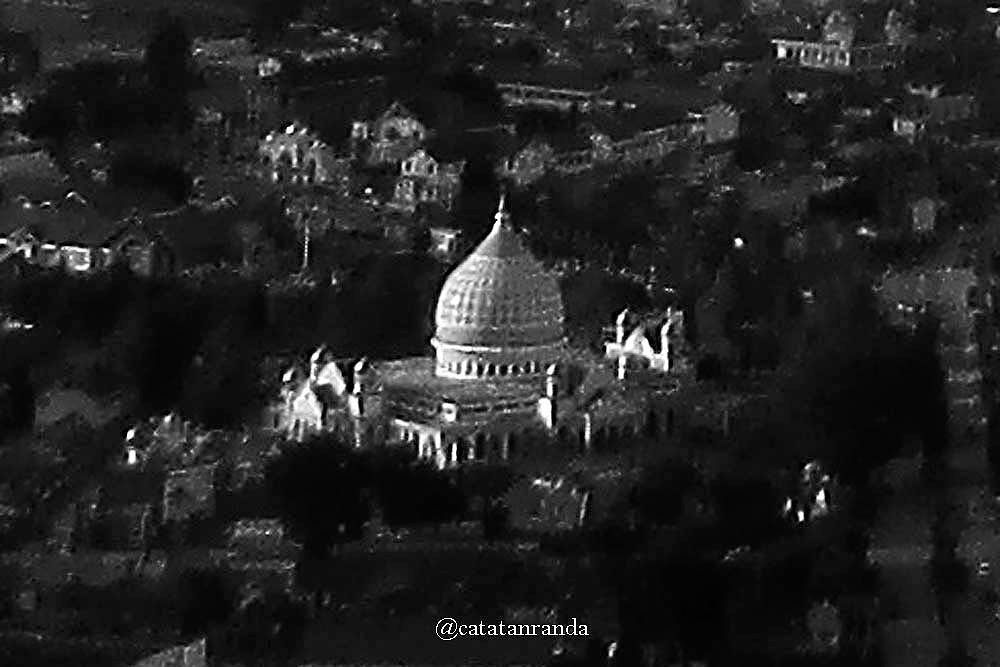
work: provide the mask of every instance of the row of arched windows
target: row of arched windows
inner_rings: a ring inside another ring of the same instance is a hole
[[[483,363],[467,360],[463,361],[447,361],[438,363],[439,370],[450,375],[457,375],[471,377],[512,377],[539,373],[542,365],[535,361],[530,361],[518,364],[505,364]]]

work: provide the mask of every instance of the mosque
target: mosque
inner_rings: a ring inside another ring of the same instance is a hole
[[[571,347],[565,340],[563,303],[557,279],[528,251],[501,198],[492,229],[470,255],[447,277],[436,304],[433,356],[374,362],[364,359],[355,362],[349,382],[345,371],[352,361],[338,359],[323,346],[312,355],[308,367],[293,366],[283,374],[280,396],[265,417],[267,427],[298,441],[318,432],[338,432],[361,446],[384,444],[412,448],[414,454],[444,469],[471,462],[509,462],[527,455],[528,444],[549,441],[586,451],[604,439],[639,432],[673,434],[675,404],[687,371],[682,312],[672,312],[635,323],[627,311],[619,316],[603,354]],[[654,348],[645,334],[650,328],[659,328],[659,349]]]

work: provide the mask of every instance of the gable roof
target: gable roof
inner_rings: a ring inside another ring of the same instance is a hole
[[[28,231],[40,241],[64,244],[77,243],[90,246],[102,244],[113,236],[121,228],[122,223],[99,212],[89,205],[72,200],[65,200],[61,202],[53,202],[50,207],[43,207],[39,205],[14,201],[0,208],[0,234],[9,235],[20,229]]]
[[[413,113],[400,102],[396,99],[378,118],[378,120],[382,120],[395,117],[404,117],[411,118],[415,120],[417,119],[416,115]]]

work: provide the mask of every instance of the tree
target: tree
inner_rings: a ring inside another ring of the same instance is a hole
[[[682,517],[685,503],[690,494],[698,488],[702,481],[700,472],[689,462],[672,458],[668,458],[645,469],[633,493],[633,501],[641,517],[653,524],[670,525]]]
[[[909,436],[925,438],[930,449],[942,446],[936,439],[946,438],[947,405],[943,398],[943,382],[933,344],[933,326],[919,337],[892,328],[883,321],[871,290],[862,282],[849,280],[828,284],[822,317],[818,317],[805,338],[806,351],[799,357],[783,391],[783,410],[801,442],[819,446],[811,451],[827,463],[843,483],[865,487],[872,472],[896,456]]]
[[[241,222],[237,226],[237,234],[240,240],[244,269],[250,271],[254,265],[254,255],[258,244],[263,237],[264,231],[262,227],[258,222],[251,220],[246,220]]]
[[[365,468],[353,448],[330,434],[299,444],[290,445],[268,465],[266,476],[284,521],[290,530],[303,543],[303,556],[308,559],[323,558],[336,543],[360,537],[363,526],[370,516]]]
[[[434,468],[427,461],[413,461],[411,452],[382,450],[374,452],[369,459],[370,470],[368,474],[374,486],[375,497],[381,509],[383,520],[392,527],[423,524],[436,524],[455,520],[461,516],[465,508],[465,496],[450,476]]]
[[[182,166],[173,162],[136,153],[124,153],[115,157],[111,164],[109,176],[112,184],[121,187],[135,187],[159,190],[178,203],[186,201],[192,189],[192,179]]]
[[[265,399],[259,374],[260,363],[255,349],[260,342],[249,337],[234,322],[226,322],[209,333],[194,358],[183,383],[179,403],[183,415],[208,428],[236,428],[259,417]]]
[[[192,81],[191,49],[192,43],[183,20],[176,16],[172,16],[164,10],[160,12],[154,23],[154,30],[145,52],[144,64],[147,80],[162,102],[174,107],[183,104]]]
[[[206,633],[214,627],[227,621],[235,609],[235,600],[233,592],[219,571],[204,569],[185,569],[171,584],[173,588],[169,595],[177,606],[180,617],[180,631],[187,636]]]
[[[679,541],[662,554],[644,555],[632,561],[624,573],[620,611],[622,644],[670,640],[688,659],[706,658],[720,649],[727,593],[723,574],[717,562],[688,548]]]

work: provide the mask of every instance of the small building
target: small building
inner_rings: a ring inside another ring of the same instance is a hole
[[[719,103],[709,107],[699,116],[703,130],[703,142],[708,145],[729,143],[738,139],[740,131],[740,113],[730,105],[723,103]]]
[[[859,38],[857,22],[853,17],[839,10],[834,10],[827,17],[818,36],[813,39],[798,39],[780,38],[771,40],[776,49],[775,56],[778,62],[805,68],[843,73],[851,73],[884,69],[897,64],[902,52],[902,45],[888,42],[881,35],[878,39],[865,41]]]
[[[215,510],[215,480],[216,464],[206,464],[173,471],[168,474],[164,487],[162,516],[165,523],[183,521],[190,518],[211,516]]]
[[[398,102],[394,102],[386,111],[372,121],[355,121],[352,126],[351,141],[355,155],[362,158],[369,166],[378,166],[399,164],[408,157],[429,138],[429,132],[415,115]]]
[[[449,262],[455,258],[459,250],[461,238],[461,230],[450,227],[430,227],[429,232],[430,238],[429,253],[442,261]]]
[[[513,485],[504,496],[504,503],[509,510],[509,521],[512,528],[532,532],[552,533],[580,529],[586,525],[590,504],[591,491],[579,487],[563,477],[552,478],[539,478],[524,479]]]
[[[209,662],[206,653],[206,639],[200,639],[190,644],[171,648],[155,654],[136,663],[131,667],[208,667]]]
[[[90,273],[102,270],[121,262],[140,275],[155,275],[171,272],[173,265],[172,253],[167,243],[158,235],[135,219],[117,220],[100,212],[76,192],[72,192],[60,199],[36,202],[23,196],[0,210],[0,251],[12,251],[23,256],[26,261],[45,267],[61,267],[71,273]]]
[[[291,123],[281,132],[271,132],[260,142],[258,153],[269,181],[276,184],[329,186],[345,194],[350,189],[351,171],[349,158],[338,157],[332,148],[320,139],[305,126],[298,123]]]
[[[509,181],[518,187],[525,187],[539,180],[546,174],[553,163],[555,152],[549,144],[539,139],[535,138],[514,154],[504,159],[497,167],[496,172],[498,177]]]
[[[939,86],[928,89],[911,89],[911,96],[903,102],[902,108],[893,118],[893,130],[895,134],[912,140],[926,132],[944,129],[955,124],[973,120],[978,114],[978,104],[975,96],[970,94],[956,95],[939,95]]]
[[[461,188],[461,178],[466,162],[447,163],[439,162],[422,148],[415,151],[400,163],[400,173],[396,183],[393,199],[388,203],[392,207],[413,213],[419,203],[435,203],[449,211]]]
[[[911,201],[909,205],[913,233],[920,235],[926,235],[934,232],[938,215],[943,206],[943,202],[936,198],[928,196],[922,196]]]

